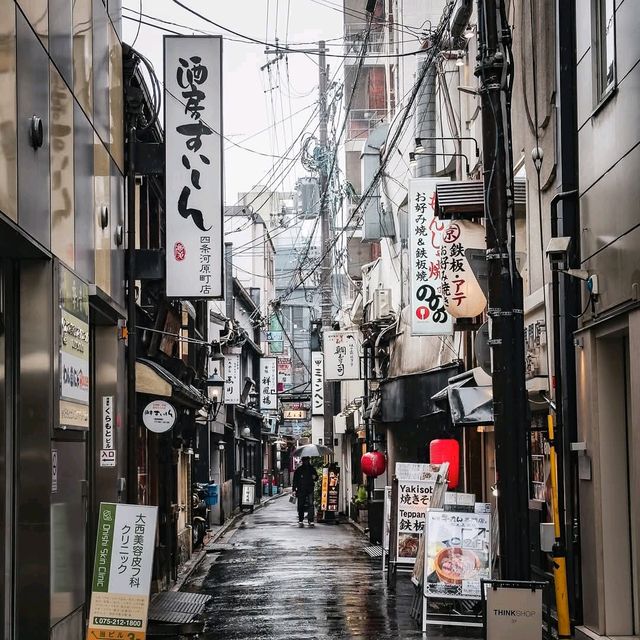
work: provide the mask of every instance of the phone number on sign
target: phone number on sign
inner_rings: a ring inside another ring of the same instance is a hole
[[[143,624],[143,621],[139,619],[123,619],[119,618],[99,617],[94,617],[93,624],[114,626],[121,627],[142,628]]]

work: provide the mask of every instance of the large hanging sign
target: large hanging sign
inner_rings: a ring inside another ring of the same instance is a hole
[[[463,220],[455,220],[448,225],[443,234],[440,250],[440,261],[442,285],[442,290],[446,307],[450,315],[456,318],[473,318],[481,314],[485,309],[487,302],[486,298],[468,260],[466,250],[471,249],[486,249],[486,235],[485,228],[479,224]]]
[[[60,266],[59,300],[60,318],[60,358],[59,373],[60,377],[59,398],[59,426],[63,428],[78,429],[89,429],[89,387],[90,381],[89,358],[89,299],[88,286],[63,266]]]
[[[438,178],[414,178],[409,181],[408,213],[409,217],[409,266],[411,291],[410,295],[412,324],[411,329],[412,335],[449,335],[453,333],[453,321],[447,310],[443,289],[440,261],[440,253],[443,242],[443,234],[446,225],[434,215],[436,192],[436,184],[443,180]]]
[[[481,579],[488,580],[491,576],[491,515],[487,511],[488,505],[476,504],[476,513],[430,510],[427,514],[427,536],[424,587],[425,597],[461,599],[481,599]]]
[[[311,367],[312,415],[324,415],[324,356],[322,352],[313,352],[311,358]]]
[[[91,640],[102,638],[119,638],[135,640],[144,640],[146,633],[151,579],[156,531],[157,507],[107,503],[101,503],[95,552],[91,602],[87,638]]]
[[[222,36],[164,36],[164,66],[166,218],[166,296],[186,298],[208,298],[221,297],[223,293],[223,243],[222,100]]]
[[[277,358],[274,357],[260,358],[260,410],[277,411]]]
[[[224,355],[225,389],[225,397],[224,395],[225,404],[240,404],[241,398],[240,369],[240,354]]]
[[[324,333],[324,372],[326,380],[336,381],[351,380],[356,380],[360,379],[360,352],[357,331],[329,331]]]

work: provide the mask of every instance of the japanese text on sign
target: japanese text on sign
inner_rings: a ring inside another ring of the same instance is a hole
[[[225,404],[239,404],[241,399],[240,376],[240,355],[234,354],[224,356]]]
[[[411,301],[412,335],[447,335],[452,333],[453,329],[452,319],[446,308],[440,260],[443,243],[443,234],[446,225],[434,215],[437,178],[417,178],[409,181],[409,238]]]
[[[170,37],[164,39],[165,53],[166,203],[167,267],[167,296],[204,298],[222,296],[222,190],[221,37]]]
[[[324,355],[320,352],[313,352],[311,363],[311,380],[312,402],[312,415],[324,415]]]
[[[360,378],[360,350],[359,346],[358,333],[354,331],[329,331],[324,334],[324,366],[325,378],[328,380],[356,380]]]
[[[277,411],[277,358],[260,358],[260,410],[268,410]]]
[[[426,512],[430,505],[435,485],[435,477],[433,481],[413,481],[409,482],[400,480],[398,486],[397,533],[397,549],[398,563],[413,564],[417,556],[419,541],[419,537],[424,531]]]

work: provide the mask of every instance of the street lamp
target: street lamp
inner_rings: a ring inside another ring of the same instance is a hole
[[[217,368],[216,368],[206,381],[207,392],[208,398],[212,404],[213,410],[213,419],[217,417],[219,410],[223,403],[223,394],[225,381],[219,374]]]

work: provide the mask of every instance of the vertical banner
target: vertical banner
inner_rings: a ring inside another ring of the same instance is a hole
[[[102,638],[120,638],[128,640],[144,640],[146,633],[151,579],[156,531],[157,507],[109,503],[101,503],[95,552],[91,602],[87,638],[91,640]]]
[[[293,374],[292,356],[277,356],[278,392],[284,392],[292,386]]]
[[[277,411],[277,358],[273,357],[260,358],[260,401],[259,406],[261,411],[266,410]]]
[[[442,182],[442,178],[415,178],[409,180],[409,264],[411,292],[410,296],[412,324],[411,329],[412,335],[449,335],[453,333],[453,321],[446,308],[441,269],[440,256],[445,226],[434,214],[437,182]]]
[[[331,464],[328,469],[328,482],[327,493],[326,510],[330,512],[337,512],[339,509],[339,498],[340,476],[340,470],[338,464]]]
[[[240,362],[240,354],[224,355],[225,381],[225,404],[240,404],[241,397]]]
[[[223,238],[222,91],[222,36],[164,36],[164,66],[166,221],[166,294],[170,297],[193,298],[208,298],[221,297],[223,293]]]
[[[337,381],[348,380],[360,380],[360,351],[357,331],[329,331],[324,333],[324,373],[327,380]]]
[[[104,468],[115,467],[116,463],[115,435],[114,422],[114,396],[102,396],[102,448],[100,452],[100,467]]]
[[[311,368],[312,406],[312,415],[324,415],[324,357],[322,352],[313,352],[311,359]]]
[[[329,470],[326,466],[322,469],[321,488],[321,503],[320,507],[322,511],[327,511],[328,501],[329,475]]]
[[[90,383],[89,356],[89,297],[88,286],[67,269],[60,265],[59,280],[60,339],[60,359],[59,374],[60,378],[59,395],[59,427],[73,429],[89,429],[89,387]]]

